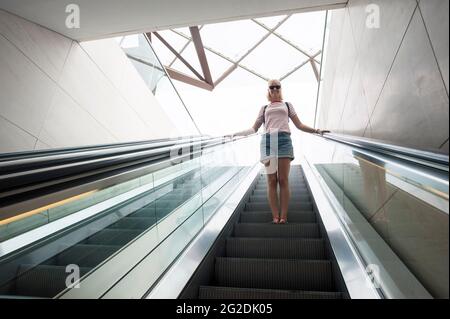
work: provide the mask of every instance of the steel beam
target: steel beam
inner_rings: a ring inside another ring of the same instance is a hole
[[[225,78],[235,70],[238,66],[239,65],[235,64],[224,73],[214,82],[214,86],[216,86],[222,82]]]
[[[179,71],[173,69],[169,67],[165,67],[168,74],[172,79],[180,81],[190,85],[196,86],[196,87],[208,90],[208,91],[212,91],[214,88],[214,86],[207,83],[194,78]]]
[[[312,60],[309,59],[303,62],[299,65],[290,71],[280,78],[280,81],[283,80],[295,72],[302,67],[307,64]],[[319,52],[312,56],[314,58],[318,55],[320,54],[320,50]]]
[[[320,82],[320,77],[319,72],[316,65],[315,61],[311,59],[312,60],[309,60],[311,64],[312,68],[316,78],[317,82]]]
[[[200,80],[205,81],[205,80],[202,75],[193,68],[179,53],[157,32],[153,32],[153,33],[175,56],[177,56],[179,60],[188,67],[190,71],[194,73]]]
[[[189,29],[191,33],[192,39],[197,53],[202,70],[204,79],[207,84],[213,85],[213,81],[211,75],[210,69],[207,60],[204,47],[202,41],[200,34],[199,29],[196,25],[195,27],[190,27]]]
[[[291,46],[295,49],[297,50],[311,59],[313,59],[313,56],[309,54],[304,50],[287,39],[285,38],[280,34],[274,31],[270,31],[272,30],[267,26],[264,24],[260,22],[255,19],[251,19],[252,21],[271,33],[272,34]],[[320,64],[320,62],[314,59],[314,60],[316,63]]]
[[[267,78],[260,74],[241,64],[219,52],[218,51],[207,46],[204,46],[205,50],[209,51],[233,64],[237,64],[237,66],[251,73],[264,80],[267,80]],[[183,37],[188,40],[192,40],[191,38],[175,30],[170,30],[173,32]]]
[[[269,30],[269,32],[265,35],[254,45],[242,56],[228,69],[224,72],[224,74],[220,77],[221,81],[224,79],[236,69],[236,66],[252,52],[263,42],[270,36],[272,32],[273,32],[281,26],[291,15],[288,15],[280,21],[278,23],[275,27]],[[255,74],[252,72],[251,72],[251,73]]]
[[[192,42],[192,38],[189,38],[189,39],[179,52],[179,54],[180,56],[189,45]],[[169,67],[173,67],[171,66],[176,62],[177,58],[176,56],[171,62],[169,65]],[[199,32],[203,27],[204,25],[203,25],[199,27]],[[173,31],[172,29],[171,31]]]

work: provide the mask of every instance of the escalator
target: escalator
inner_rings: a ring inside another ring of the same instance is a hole
[[[273,224],[267,197],[267,182],[258,160],[259,135],[233,140],[205,137],[120,144],[3,155],[0,159],[0,298],[153,298],[208,299],[320,299],[390,298],[448,298],[448,281],[443,281],[448,265],[448,156],[397,147],[377,142],[329,134],[325,137],[309,135],[312,153],[308,153],[308,144],[303,141],[304,155],[299,165],[293,165],[289,176],[291,192],[287,224]]]
[[[378,141],[327,133],[325,137],[309,135],[301,144],[305,152],[300,166],[292,166],[290,176],[291,196],[287,224],[273,224],[266,193],[267,187],[266,178],[261,172],[242,199],[210,250],[204,253],[204,257],[177,297],[183,299],[358,299],[409,299],[448,298],[448,237],[449,231],[448,214],[448,155],[411,149]],[[158,298],[159,290],[150,297]],[[160,286],[171,283],[169,279]]]
[[[215,257],[214,278],[208,285],[199,287],[199,298],[204,299],[335,299],[343,298],[345,294],[337,288],[331,260],[327,255],[326,242],[318,224],[320,220],[313,210],[312,199],[300,166],[292,166],[290,174],[291,197],[287,224],[271,224],[272,218],[267,198],[267,184],[265,176],[260,176],[256,185],[243,210],[240,214],[239,221],[235,225],[231,236],[226,239],[225,256]]]
[[[191,172],[179,177],[173,185],[173,189],[149,204],[125,215],[120,211],[127,207],[132,207],[134,202],[149,195],[145,193],[137,198],[133,198],[122,204],[99,214],[94,218],[87,220],[73,228],[64,231],[51,239],[53,242],[57,242],[59,238],[94,223],[99,220],[104,220],[108,225],[79,242],[72,245],[64,241],[61,245],[70,246],[58,254],[38,264],[26,264],[19,261],[15,263],[16,269],[11,271],[15,273],[15,277],[0,288],[0,295],[36,297],[53,297],[66,288],[67,265],[78,265],[82,277],[110,256],[159,222],[163,221],[170,213],[200,191],[199,178],[214,179],[223,173],[223,170],[212,169],[201,176],[199,171],[196,169]],[[10,261],[9,269],[13,266]],[[167,185],[163,185],[159,188],[163,188]],[[23,261],[23,257],[18,259]]]
[[[82,148],[6,154],[0,157],[0,178],[3,182],[0,191],[0,298],[71,298],[71,293],[80,292],[82,298],[86,298],[95,292],[82,290],[90,285],[99,287],[94,298],[100,298],[109,292],[142,262],[157,255],[160,250],[164,251],[154,272],[156,281],[158,272],[162,273],[192,239],[221,203],[217,197],[226,195],[233,183],[245,176],[246,168],[229,164],[222,154],[231,150],[222,138],[190,137],[184,138],[88,147]],[[235,147],[246,147],[248,141],[234,142]],[[98,283],[101,276],[103,285]]]

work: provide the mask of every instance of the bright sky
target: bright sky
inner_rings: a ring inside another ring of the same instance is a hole
[[[173,80],[175,86],[201,131],[212,136],[227,134],[249,128],[253,125],[260,107],[267,104],[266,95],[267,83],[262,79],[239,67],[211,92]],[[242,56],[267,33],[265,29],[251,20],[238,21],[207,25],[201,29],[201,35],[204,46],[219,51],[235,61]],[[309,58],[274,35],[270,35],[260,46],[242,60],[242,64],[267,78],[280,78]],[[292,103],[302,122],[313,127],[318,84],[310,62],[282,81],[284,100]],[[307,53],[312,55],[322,49],[323,34],[325,23],[325,11],[292,15],[275,31]],[[205,51],[214,81],[232,64],[211,52]],[[190,35],[188,29],[176,29],[179,35],[170,30],[159,32],[175,49],[180,50],[188,41],[179,34]],[[174,55],[155,38],[153,44],[154,49],[163,64],[167,66],[173,61]],[[192,42],[181,55],[198,70],[201,70]],[[286,16],[256,19],[271,28]],[[172,67],[186,74],[193,74],[178,59]],[[320,54],[316,60],[322,59]],[[292,124],[291,130],[296,130]]]

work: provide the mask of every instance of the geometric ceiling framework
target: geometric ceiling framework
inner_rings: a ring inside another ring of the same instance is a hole
[[[144,34],[154,46],[158,40],[160,51],[164,47],[166,52],[172,54],[169,61],[167,57],[163,63],[169,76],[173,79],[207,90],[211,91],[234,71],[239,68],[267,81],[274,76],[264,74],[265,69],[257,70],[246,64],[251,62],[249,58],[266,43],[270,36],[272,42],[268,44],[270,51],[279,49],[283,46],[291,47],[289,59],[296,63],[277,76],[279,80],[284,80],[301,68],[308,67],[312,68],[316,81],[320,82],[320,56],[322,52],[322,38],[316,44],[305,47],[295,43],[279,31],[293,15],[288,15],[279,17],[268,18],[268,24],[264,23],[264,19],[255,19],[247,20],[260,29],[253,31],[260,36],[254,38],[248,47],[242,47],[246,44],[238,43],[240,54],[231,57],[224,52],[225,47],[221,50],[207,45],[202,38],[202,30],[209,26],[193,26],[188,29],[173,29],[160,32],[151,32]],[[212,58],[211,54],[227,62],[226,68],[219,73],[214,69],[215,64],[208,63],[208,55]],[[187,48],[193,45],[196,55],[190,54],[189,58],[184,55]],[[243,29],[238,36],[242,36],[247,31]],[[259,55],[269,54],[265,52],[259,52]],[[212,73],[217,74],[214,80]],[[159,50],[155,49],[160,56]],[[198,68],[193,66],[194,62]],[[177,44],[172,44],[171,40]],[[174,66],[178,63],[178,68]],[[239,29],[234,31],[239,32]]]

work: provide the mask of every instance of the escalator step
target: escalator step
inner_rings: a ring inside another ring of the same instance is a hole
[[[115,252],[121,248],[121,246],[103,245],[94,245],[78,244],[67,249],[42,264],[61,266],[65,266],[71,264],[75,264],[81,267],[95,267]]]
[[[163,219],[172,212],[177,209],[178,206],[170,207],[172,206],[168,206],[166,207],[157,209],[156,216],[158,221],[162,220]]]
[[[298,188],[305,188],[307,187],[305,182],[289,182],[289,185],[291,189]],[[256,182],[256,187],[263,188],[267,188],[267,182],[258,182],[257,184]]]
[[[69,273],[66,272],[66,266],[60,266],[40,265],[35,267],[30,270],[31,265],[20,265],[18,272],[18,276],[15,281],[15,290],[13,294],[23,296],[49,297],[53,297],[66,288],[66,279]],[[82,267],[80,270],[80,276],[83,276],[91,269]]]
[[[297,190],[291,189],[291,197],[298,196],[310,196],[309,193],[309,191],[305,189],[306,190]],[[267,196],[267,190],[265,189],[260,189],[256,190],[256,188],[252,193],[252,195],[261,196]]]
[[[306,184],[289,184],[289,189],[292,191],[308,191]],[[265,190],[267,190],[268,187],[267,184],[265,184],[259,183],[254,186],[254,190],[260,191]],[[277,189],[280,190],[279,186],[278,185]]]
[[[235,225],[234,232],[234,237],[247,237],[270,238],[319,238],[319,229],[318,224],[314,223],[290,223],[282,225],[269,224],[255,223],[239,223]]]
[[[241,238],[231,237],[226,240],[226,257],[254,258],[292,259],[299,259],[322,260],[326,258],[324,243],[323,239],[302,239],[280,238]]]
[[[126,217],[129,218],[156,218],[157,221],[163,218],[178,207],[182,205],[186,201],[175,202],[177,201],[158,201],[156,204],[152,204],[142,208],[131,214]],[[126,228],[128,227],[123,227]]]
[[[293,290],[258,289],[228,287],[206,286],[200,286],[199,291],[199,298],[202,299],[342,299],[342,293],[338,292],[303,291]]]
[[[300,175],[289,175],[289,183],[295,183],[304,182],[306,181],[304,177]],[[267,183],[267,177],[263,177],[258,180],[258,182],[262,182]]]
[[[246,203],[245,206],[245,210],[248,211],[260,211],[269,210],[270,212],[270,207],[268,203],[269,202],[265,203]],[[312,210],[313,208],[312,203],[310,202],[292,202],[292,200],[289,204],[289,210]]]
[[[289,184],[291,187],[300,186],[304,186],[306,185],[306,181],[302,179],[294,178],[290,178],[289,180]],[[267,185],[267,180],[262,180],[255,183],[258,185]]]
[[[177,194],[170,194],[170,193],[164,196],[159,198],[158,201],[161,200],[176,201],[178,202],[187,200],[188,198],[189,197]]]
[[[156,224],[156,217],[125,217],[113,224],[108,227],[110,229],[145,229],[149,228],[153,225]]]
[[[253,211],[251,212],[242,212],[240,216],[240,222],[245,223],[268,223],[272,221],[272,213],[269,211],[261,211],[257,212]],[[299,212],[290,212],[288,215],[288,219],[290,223],[316,223],[316,215],[311,211],[301,211]]]
[[[170,207],[170,208],[174,208],[182,204],[182,202],[172,201],[157,201],[154,206],[155,206],[156,209],[162,209]]]
[[[251,288],[281,289],[294,290],[329,291],[334,291],[331,262],[324,260],[303,260],[281,259],[263,259],[241,258],[217,257],[215,265],[215,279],[218,286],[232,287]]]
[[[308,200],[290,199],[289,202],[289,207],[295,207],[302,206],[307,205],[305,206],[312,205],[312,202]],[[268,208],[269,203],[267,198],[264,199],[255,201],[249,201],[248,204],[254,204],[267,205]]]
[[[268,202],[268,198],[266,194],[262,195],[254,195],[250,196],[249,201],[250,202]],[[296,197],[291,196],[290,201],[297,202],[295,201],[309,202],[311,201],[311,197],[308,195],[301,194],[301,195],[294,196]]]
[[[293,190],[298,191],[303,191],[305,192],[309,190],[307,189],[306,185],[301,184],[303,185],[290,185],[290,190],[293,191]],[[267,185],[256,185],[255,190],[256,191],[268,190],[267,189]]]
[[[125,245],[140,234],[143,232],[139,230],[119,229],[103,229],[82,242],[86,244],[109,245]]]
[[[156,210],[154,206],[150,206],[144,207],[131,214],[126,217],[130,218],[156,218]]]

